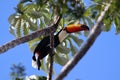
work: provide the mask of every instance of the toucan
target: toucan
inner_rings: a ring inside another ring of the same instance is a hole
[[[50,48],[50,36],[47,36],[43,38],[38,44],[34,50],[33,56],[32,59],[32,65],[34,68],[38,68],[39,71],[41,64],[40,60],[41,60],[46,56],[49,54],[51,49]],[[56,48],[70,33],[72,33],[80,31],[84,31],[89,30],[89,27],[83,24],[73,24],[69,25],[62,29],[55,35],[54,36],[54,48]]]

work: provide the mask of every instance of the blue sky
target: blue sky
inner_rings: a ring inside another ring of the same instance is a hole
[[[78,79],[83,80],[120,80],[120,59],[120,35],[115,35],[115,29],[116,28],[112,27],[111,31],[107,32],[102,32],[102,33],[97,39],[94,44],[87,53],[84,57],[71,72],[67,76],[64,80],[74,80]],[[0,55],[0,72],[1,70],[0,76],[0,80],[9,80],[10,78],[9,73],[10,75],[10,68],[13,63],[18,64],[20,61],[26,68],[26,72],[28,76],[35,74],[40,75],[46,75],[43,71],[39,71],[33,68],[32,69],[31,62],[32,53],[29,49],[27,43],[23,44],[22,44]],[[1,25],[0,34],[0,45],[2,45],[16,38],[9,33],[9,27],[8,18],[13,12],[14,14],[14,9],[13,9],[16,5],[18,1],[19,0],[10,0],[4,1],[6,0],[1,0],[0,11],[0,21]],[[58,65],[56,65],[54,66],[58,74],[62,67]]]

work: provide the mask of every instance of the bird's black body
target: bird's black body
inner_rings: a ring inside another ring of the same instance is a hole
[[[50,50],[50,36],[46,36],[48,37],[43,38],[39,43],[35,49],[34,51],[33,60],[36,61],[35,54],[36,53],[40,53],[38,54],[39,56],[37,62],[38,66],[41,66],[40,60],[44,58],[45,56],[49,54]],[[61,31],[59,31],[54,37],[54,48],[55,48],[60,44],[59,37],[58,36]]]
[[[41,41],[37,46],[34,51],[34,55],[36,52],[40,52],[42,55],[41,54],[40,59],[44,58],[50,51],[50,36],[45,37],[42,41],[41,39]],[[54,47],[57,47],[58,44],[60,44],[58,36],[55,35],[54,38]]]
[[[48,55],[51,49],[50,48],[50,36],[46,36],[48,37],[43,38],[39,43],[35,49],[34,52],[33,56],[32,65],[34,68],[38,68],[39,71],[41,64],[40,60],[42,59],[47,55]],[[69,33],[71,33],[85,30],[89,30],[89,29],[86,25],[82,25],[78,24],[79,25],[69,25],[66,27],[62,29],[55,35],[54,36],[54,48],[56,48],[60,43],[61,42],[67,37]]]

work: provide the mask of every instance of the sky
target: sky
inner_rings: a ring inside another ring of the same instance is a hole
[[[115,35],[115,29],[113,26],[112,29],[108,32],[102,32],[100,36],[97,39],[94,44],[83,58],[79,62],[75,68],[63,79],[66,80],[120,80],[120,59],[120,35]],[[32,68],[31,64],[32,54],[32,53],[28,47],[27,43],[14,47],[16,48],[11,49],[8,51],[2,54],[0,54],[0,80],[10,80],[10,68],[12,64],[17,64],[21,62],[25,67],[26,68],[26,72],[28,76],[35,74],[38,75],[42,75],[46,76],[46,75],[43,71],[39,71],[36,69]],[[18,0],[10,0],[4,1],[6,0],[1,0],[0,11],[0,24],[1,28],[0,31],[0,46],[14,39],[15,39],[15,37],[9,33],[9,28],[10,24],[8,22],[8,18],[11,14],[15,12],[13,8],[17,6]],[[56,65],[54,67],[56,70],[58,74],[62,68],[62,66]]]

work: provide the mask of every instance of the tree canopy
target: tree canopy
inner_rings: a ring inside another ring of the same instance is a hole
[[[100,23],[102,23],[102,27],[103,25],[102,31],[109,31],[113,25],[116,30],[115,34],[119,34],[120,32],[120,22],[119,24],[120,18],[120,13],[119,4],[120,6],[119,0],[91,0],[89,5],[84,5],[87,3],[83,0],[20,0],[15,9],[15,13],[11,14],[8,20],[9,20],[10,26],[10,33],[16,37],[16,38],[20,38],[32,33],[38,30],[46,29],[47,28],[55,22],[56,16],[62,16],[59,23],[58,27],[56,31],[57,32],[61,29],[67,25],[75,23],[82,23],[87,25],[91,28],[89,29],[93,29],[95,24],[97,23],[99,17],[104,10],[106,6],[110,3],[110,7],[109,8],[105,13],[104,17]],[[71,34],[53,51],[55,52],[54,59],[55,63],[60,64],[58,65],[64,66],[79,50],[79,48],[86,38],[91,33],[89,32],[84,32],[82,33],[77,33]],[[28,44],[31,51],[33,51],[36,46],[40,40],[44,38],[46,36],[39,36],[39,37],[34,39],[30,41],[28,41]],[[42,60],[42,64],[41,68],[47,73],[50,57],[49,59],[49,56]],[[83,37],[79,37],[80,34]]]

